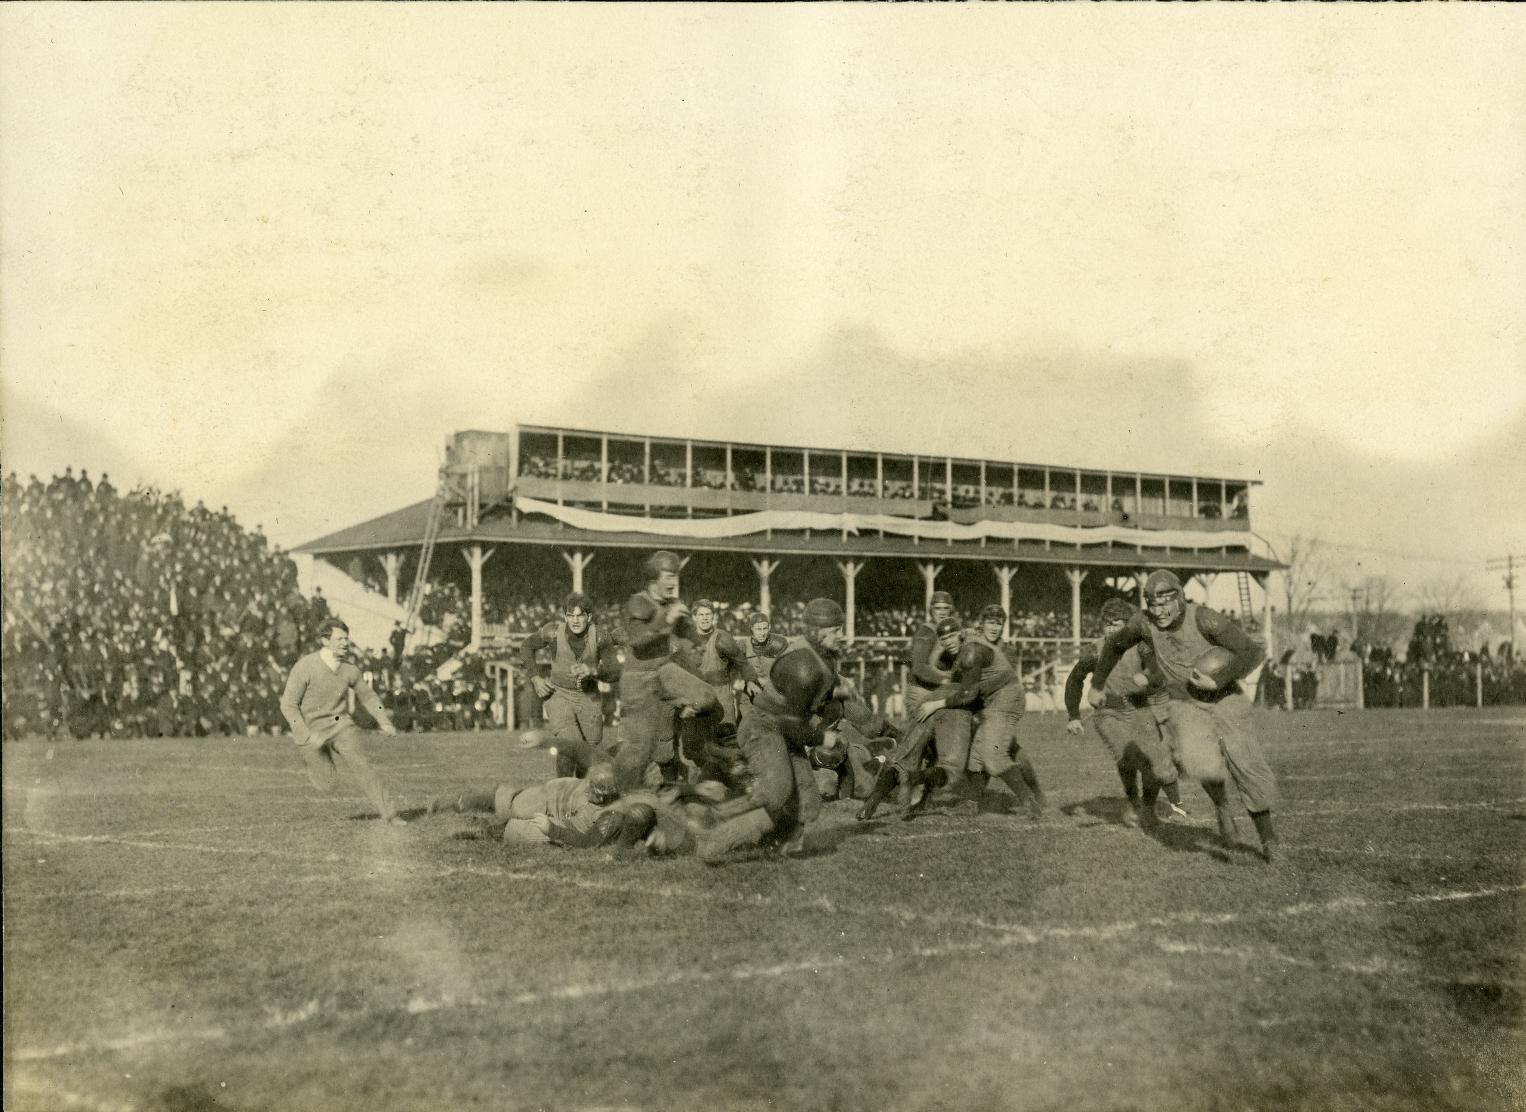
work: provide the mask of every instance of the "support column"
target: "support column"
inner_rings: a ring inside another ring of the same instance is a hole
[[[836,562],[845,582],[845,604],[846,626],[845,631],[848,641],[852,642],[856,636],[856,614],[855,609],[856,587],[856,577],[865,565],[865,561],[844,560]]]
[[[388,552],[381,555],[380,559],[386,575],[387,587],[387,597],[391,603],[398,604],[398,591],[402,554],[397,552]]]
[[[1087,577],[1089,571],[1079,568],[1070,568],[1065,571],[1066,576],[1070,583],[1072,592],[1071,607],[1072,629],[1072,644],[1079,646],[1081,642],[1081,586]]]
[[[584,591],[584,571],[595,557],[595,553],[574,552],[568,553],[564,551],[561,555],[569,566],[572,576],[572,591],[580,593]]]
[[[1012,611],[1012,598],[1011,583],[1018,569],[1016,565],[993,565],[992,570],[998,581],[1000,593],[1000,606],[1008,614],[1009,630]]]
[[[1141,610],[1145,609],[1146,604],[1145,591],[1145,583],[1148,576],[1148,571],[1142,568],[1135,571],[1135,577],[1137,585],[1138,606]]]
[[[779,561],[764,558],[751,560],[759,579],[759,609],[768,614],[772,617],[770,602],[770,577],[779,565]]]
[[[1273,611],[1270,573],[1263,573],[1257,576],[1257,580],[1263,591],[1263,599],[1262,636],[1268,663],[1275,658],[1276,649],[1273,633]]]
[[[924,599],[924,614],[930,608],[931,598],[936,588],[936,578],[943,568],[943,564],[927,563],[922,563],[917,565],[924,579],[925,586]]]
[[[470,548],[462,552],[463,559],[468,563],[471,570],[471,634],[468,648],[472,651],[479,651],[481,646],[482,614],[482,567],[492,555],[494,550],[484,552],[480,544],[473,544]]]

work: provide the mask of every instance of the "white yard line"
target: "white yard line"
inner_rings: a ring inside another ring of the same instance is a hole
[[[983,956],[1007,949],[1058,940],[1110,940],[1134,935],[1145,928],[1191,924],[1222,925],[1259,919],[1291,918],[1332,911],[1473,900],[1526,891],[1526,883],[1488,888],[1418,894],[1385,900],[1350,897],[1315,903],[1299,903],[1256,911],[1218,913],[1188,912],[1092,927],[1027,926],[966,920],[965,924],[999,932],[996,937],[813,957],[789,963],[664,972],[649,977],[567,984],[513,995],[505,1002],[518,1006],[601,998],[695,984],[721,984],[806,975],[816,976],[844,969],[959,956]],[[228,1028],[216,1026],[175,1031],[159,1030],[103,1040],[70,1042],[49,1047],[16,1047],[12,1060],[33,1061],[179,1042],[219,1041],[231,1038]],[[377,1008],[326,1013],[315,1000],[294,1012],[274,1015],[259,1023],[243,1025],[238,1034],[287,1029],[321,1016],[332,1019],[357,1019],[396,1010]],[[1165,952],[1215,954],[1256,961],[1277,960],[1278,952],[1207,946],[1167,939],[1154,943]],[[408,1014],[491,1006],[493,1002],[478,996],[465,998],[443,997],[412,999],[402,1010]],[[1370,963],[1321,963],[1286,955],[1286,963],[1325,972],[1380,973],[1384,970]],[[932,918],[891,908],[867,909],[892,917]],[[555,881],[556,877],[539,874],[505,874],[512,879]],[[713,895],[668,885],[671,894]],[[738,897],[745,903],[771,899]],[[580,887],[592,886],[578,877]],[[648,889],[662,895],[664,888]],[[479,870],[456,870],[476,874]]]
[[[1314,805],[1314,809],[1300,808],[1279,808],[1276,813],[1280,815],[1304,817],[1309,816],[1338,815],[1368,812],[1386,813],[1397,812],[1422,812],[1427,811],[1448,812],[1486,810],[1526,804],[1526,797],[1450,803],[1382,803],[1327,806],[1334,801],[1314,800],[1304,800],[1299,802]]]

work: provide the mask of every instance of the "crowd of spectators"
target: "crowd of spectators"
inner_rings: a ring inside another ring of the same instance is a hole
[[[3,480],[3,736],[212,736],[285,731],[278,700],[291,664],[313,647],[313,632],[331,610],[320,589],[307,598],[298,590],[296,564],[257,530],[247,530],[228,512],[145,487],[119,494],[105,474],[97,481],[70,468],[45,483],[33,476],[24,484],[8,473]],[[421,618],[445,630],[442,641],[409,652],[361,653],[358,660],[388,704],[403,709],[404,722],[487,722],[491,691],[481,661],[459,656],[468,636],[465,599],[455,586],[441,583],[428,592]],[[452,679],[439,680],[436,672],[453,656],[463,662]]]
[[[954,484],[951,495],[945,482],[924,477],[919,485],[905,479],[850,477],[845,484],[839,475],[815,476],[777,472],[771,475],[745,468],[732,471],[696,465],[690,475],[685,468],[652,460],[649,471],[643,464],[611,460],[607,466],[610,484],[642,484],[682,488],[690,485],[702,489],[829,496],[930,501],[966,509],[983,505],[1096,513],[1107,509],[1126,516],[1124,500],[1058,491],[1028,490],[993,485],[985,488],[969,483]],[[599,482],[603,468],[599,461],[525,455],[521,461],[521,474],[528,477]],[[1216,501],[1200,501],[1196,515],[1204,519],[1221,519],[1225,508]],[[1230,508],[1230,517],[1243,520],[1249,513],[1244,494],[1235,496]]]
[[[216,511],[146,487],[119,494],[105,474],[96,482],[69,469],[45,483],[33,476],[24,485],[8,474],[3,482],[5,592],[3,685],[5,734],[210,734],[274,728],[280,724],[277,700],[287,669],[328,610],[322,595],[305,599],[297,589],[296,565],[259,532],[242,529],[225,507]]]
[[[1441,706],[1526,705],[1526,662],[1517,658],[1509,641],[1500,642],[1493,652],[1487,644],[1471,651],[1454,646],[1445,616],[1430,614],[1419,617],[1401,653],[1388,644],[1359,643],[1343,645],[1340,631],[1309,634],[1309,650],[1288,650],[1262,670],[1256,700],[1267,707],[1286,708],[1291,691],[1291,710],[1311,709],[1319,704],[1322,678],[1336,678],[1323,671],[1344,661],[1360,664],[1363,702],[1367,708]]]

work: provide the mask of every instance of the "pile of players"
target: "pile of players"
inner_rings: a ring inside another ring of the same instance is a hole
[[[524,743],[555,749],[558,777],[538,785],[500,784],[434,800],[430,811],[490,812],[508,840],[659,854],[695,853],[710,863],[755,846],[798,855],[825,799],[858,800],[857,818],[870,819],[893,797],[903,818],[938,805],[956,811],[978,811],[990,780],[1002,780],[1032,821],[1046,822],[1048,802],[1017,735],[1026,700],[1022,679],[999,645],[1008,618],[999,606],[985,607],[972,630],[956,621],[952,596],[938,591],[908,653],[907,724],[894,724],[873,712],[838,666],[847,641],[842,608],[820,597],[805,607],[805,634],[787,639],[771,635],[764,621],[741,643],[715,626],[715,607],[702,599],[690,607],[678,598],[680,559],[663,550],[645,561],[645,586],[626,601],[619,635],[601,632],[585,596],[570,596],[561,621],[544,626],[524,647],[528,658],[544,648],[553,656],[550,677],[535,679],[549,730],[527,732]],[[1250,727],[1250,705],[1238,682],[1261,661],[1262,649],[1221,613],[1187,602],[1173,573],[1158,570],[1145,582],[1146,613],[1115,599],[1104,607],[1105,636],[1087,650],[1067,684],[1068,732],[1079,734],[1083,682],[1090,673],[1093,723],[1116,763],[1135,825],[1154,826],[1159,793],[1179,817],[1178,770],[1200,781],[1216,808],[1221,838],[1238,844],[1230,786],[1252,818],[1267,862],[1275,858],[1274,779]],[[597,684],[618,682],[621,711],[619,737],[606,740]],[[304,715],[290,697],[282,702],[290,720]],[[324,687],[328,673],[309,669]]]

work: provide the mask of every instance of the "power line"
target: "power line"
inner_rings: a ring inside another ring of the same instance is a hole
[[[1412,559],[1463,566],[1477,567],[1478,557],[1441,556],[1427,553],[1411,552],[1374,546],[1338,542],[1319,537],[1308,537],[1325,547],[1343,550],[1367,552],[1405,559]],[[1269,530],[1260,531],[1287,540],[1296,539],[1291,535]],[[1521,561],[1522,557],[1516,557],[1517,561]]]
[[[1514,636],[1516,618],[1515,593],[1516,580],[1515,571],[1517,564],[1526,567],[1526,557],[1519,554],[1508,554],[1502,557],[1490,558],[1485,565],[1485,571],[1504,571],[1503,583],[1509,595],[1510,625],[1512,640]]]

